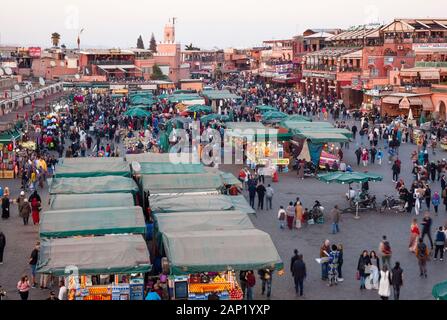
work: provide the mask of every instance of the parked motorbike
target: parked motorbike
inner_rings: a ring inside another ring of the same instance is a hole
[[[405,201],[398,199],[396,199],[392,196],[385,195],[385,199],[382,203],[382,205],[380,209],[381,214],[382,213],[387,210],[390,211],[395,211],[396,213],[400,213],[405,212]]]

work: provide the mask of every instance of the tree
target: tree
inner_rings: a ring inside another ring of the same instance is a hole
[[[162,70],[160,68],[156,63],[153,67],[151,78],[153,80],[167,80],[168,78],[167,76],[163,74]]]
[[[144,48],[144,44],[141,34],[137,40],[137,48],[140,49],[144,49],[145,47]]]
[[[150,41],[149,50],[154,53],[158,52],[157,51],[157,45],[155,37],[153,33],[152,33]]]
[[[186,51],[200,51],[200,48],[196,47],[195,48],[191,42],[190,45],[186,45],[185,48]]]
[[[52,33],[51,37],[52,43],[54,47],[58,47],[60,40],[60,34],[56,32],[55,32],[53,33]]]

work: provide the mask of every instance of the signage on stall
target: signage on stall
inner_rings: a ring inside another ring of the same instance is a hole
[[[35,58],[40,58],[41,56],[41,51],[42,51],[40,47],[29,47],[28,49],[28,53],[30,57]]]

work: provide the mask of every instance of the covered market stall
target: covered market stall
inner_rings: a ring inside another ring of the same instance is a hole
[[[235,210],[246,213],[254,214],[255,210],[250,206],[244,196],[240,195],[238,196],[216,195],[151,195],[149,198],[150,207],[152,212],[156,214],[161,213],[192,212],[226,211],[231,211]]]
[[[0,179],[15,179],[15,168],[17,164],[16,153],[16,149],[22,137],[22,133],[16,129],[12,130],[4,131],[0,133],[0,154],[1,158],[0,171]]]
[[[97,236],[111,234],[145,234],[146,228],[142,208],[137,206],[131,207],[108,207],[81,209],[61,210],[45,211],[42,216],[39,233],[41,238],[58,238],[84,236]]]
[[[130,193],[134,195],[139,191],[138,187],[134,180],[130,178],[117,176],[105,176],[103,177],[77,178],[56,178],[52,180],[49,188],[49,192],[51,195],[56,194],[81,194],[104,193]]]
[[[123,161],[115,161],[111,162],[105,161],[98,161],[86,162],[82,161],[78,162],[74,161],[64,161],[57,165],[54,176],[56,178],[79,178],[92,177],[111,176],[115,176],[130,177],[131,175],[130,171],[129,164]],[[106,158],[99,158],[102,159],[108,159]]]
[[[208,295],[213,292],[217,292],[221,300],[242,300],[243,294],[237,281],[236,272],[243,270],[259,270],[263,269],[276,270],[283,270],[283,263],[270,237],[267,233],[254,229],[245,229],[243,230],[220,230],[164,232],[163,237],[163,244],[169,266],[170,274],[168,284],[170,288],[171,295],[175,299],[206,300]]]
[[[142,175],[142,186],[144,191],[150,193],[151,195],[156,194],[167,194],[190,193],[195,193],[218,194],[223,185],[222,179],[219,175],[211,174],[165,174],[163,175]]]
[[[50,200],[49,209],[52,210],[62,210],[81,209],[110,207],[126,207],[134,205],[134,199],[131,193],[94,193],[90,194],[71,194],[67,195],[63,194],[56,194],[51,196]]]
[[[68,292],[68,300],[143,300],[144,292],[144,274],[151,271],[151,265],[146,243],[141,235],[108,235],[110,236],[65,238],[59,239],[41,239],[41,247],[37,267],[38,273],[56,276],[65,276]],[[111,276],[114,281],[108,281]]]

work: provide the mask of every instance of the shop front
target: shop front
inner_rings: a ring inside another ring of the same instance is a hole
[[[1,162],[0,179],[14,179],[16,176],[17,155],[16,152],[19,141],[23,135],[19,132],[15,130],[11,131],[0,133],[0,148]]]

